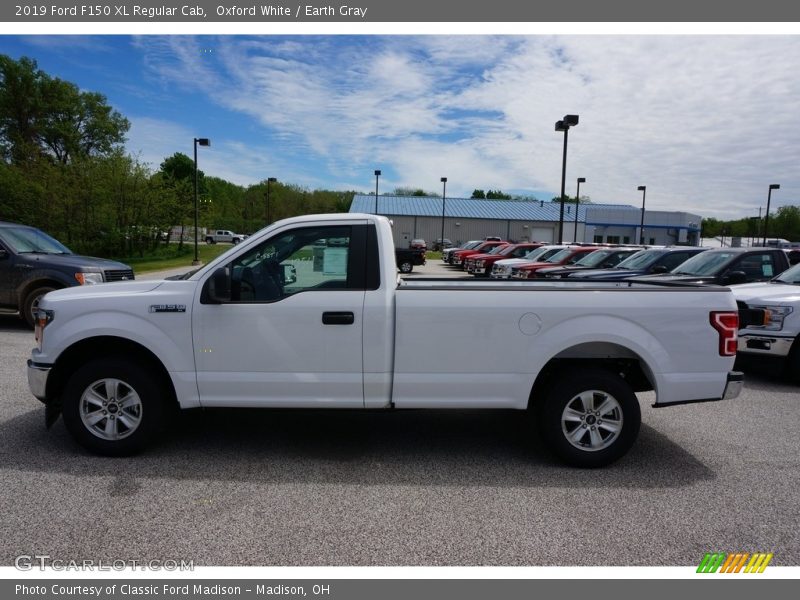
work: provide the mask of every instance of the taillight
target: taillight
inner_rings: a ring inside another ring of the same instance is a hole
[[[719,352],[720,356],[735,356],[737,350],[739,317],[737,311],[712,311],[710,314],[710,322],[719,335]]]

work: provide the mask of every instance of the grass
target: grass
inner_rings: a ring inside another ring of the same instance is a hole
[[[171,247],[170,252],[162,256],[128,257],[121,257],[113,259],[131,266],[136,274],[185,267],[190,270],[194,257],[194,250],[193,243],[184,244],[183,253],[177,254],[177,243],[173,252]],[[204,264],[209,262],[233,246],[226,244],[198,244],[198,258]]]

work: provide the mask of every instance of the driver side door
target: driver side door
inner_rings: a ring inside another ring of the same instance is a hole
[[[362,347],[364,288],[364,267],[366,240],[364,225],[334,225],[295,227],[278,233],[241,253],[208,278],[194,303],[192,319],[197,382],[201,403],[205,406],[251,406],[360,408],[364,407]]]

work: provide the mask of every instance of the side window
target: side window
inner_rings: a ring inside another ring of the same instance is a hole
[[[350,289],[363,283],[354,281],[351,271],[351,226],[330,226],[294,229],[265,241],[229,263],[231,302],[274,302],[298,293],[319,290]]]
[[[772,253],[761,253],[750,255],[742,258],[738,265],[731,268],[731,270],[738,270],[743,271],[746,275],[748,280],[753,280],[770,278],[775,275],[774,260]]]
[[[689,254],[685,252],[673,252],[671,253],[667,253],[663,259],[660,264],[664,266],[669,272],[684,262],[689,258]]]

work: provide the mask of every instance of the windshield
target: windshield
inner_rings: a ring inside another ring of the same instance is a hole
[[[559,247],[554,248],[551,246],[543,246],[533,250],[527,254],[523,258],[528,261],[535,260],[543,260],[548,257],[553,255],[554,253],[558,252],[563,248]]]
[[[778,282],[797,285],[800,285],[800,262],[792,267],[785,271],[777,277],[772,280]]]
[[[491,254],[493,255],[502,254],[502,251],[506,249],[506,246],[502,245],[501,246],[497,246],[486,252],[486,254]]]
[[[560,262],[564,260],[568,257],[574,252],[574,248],[564,248],[546,258],[539,259],[549,263],[556,263]]]
[[[574,263],[575,266],[580,266],[593,267],[599,265],[605,259],[617,251],[613,250],[597,250],[590,253]]]
[[[618,264],[615,268],[620,269],[629,269],[633,270],[644,269],[648,267],[664,253],[664,251],[655,249],[651,250],[643,250],[629,257]]]
[[[701,276],[710,275],[714,275],[720,271],[725,265],[735,258],[739,254],[732,252],[721,252],[704,252],[696,255],[687,260],[670,272],[674,274]]]
[[[0,230],[0,238],[18,253],[73,254],[70,250],[58,241],[39,230],[31,227],[5,227]]]

